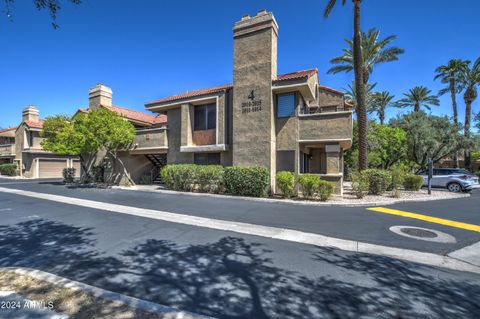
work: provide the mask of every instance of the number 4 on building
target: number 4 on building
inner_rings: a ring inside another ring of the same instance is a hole
[[[248,100],[249,99],[253,101],[255,98],[254,91],[253,89],[248,96]]]

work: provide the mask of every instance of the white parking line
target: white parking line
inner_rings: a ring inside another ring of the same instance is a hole
[[[0,212],[6,211],[10,211],[13,209],[11,208],[2,208],[1,210],[0,208]]]
[[[230,221],[194,216],[185,214],[154,210],[82,199],[42,193],[0,187],[0,192],[13,194],[85,207],[118,213],[165,221],[169,222],[213,229],[257,236],[324,247],[331,247],[349,251],[367,253],[392,257],[418,263],[448,268],[450,269],[480,273],[480,267],[446,256],[405,249],[384,246],[325,236],[319,234],[304,232],[296,230],[272,227],[247,223]]]

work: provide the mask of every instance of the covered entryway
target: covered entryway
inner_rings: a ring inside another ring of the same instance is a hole
[[[63,170],[64,169],[68,167],[67,163],[68,163],[67,159],[38,159],[38,177],[41,178],[62,178],[62,174]]]

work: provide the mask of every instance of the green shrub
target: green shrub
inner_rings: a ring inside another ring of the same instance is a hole
[[[224,176],[226,192],[232,194],[237,195],[259,197],[263,197],[267,195],[267,191],[270,184],[270,173],[268,169],[261,167],[226,167]]]
[[[360,173],[356,172],[352,172],[350,175],[352,188],[356,197],[359,199],[363,198],[368,192],[369,188],[369,185],[368,180],[365,176]]]
[[[195,184],[195,165],[191,164],[169,164],[162,168],[161,172],[163,181],[169,189],[180,191],[193,191]]]
[[[308,198],[313,198],[318,189],[320,182],[320,178],[318,175],[308,174],[301,174],[298,178],[298,183],[301,187],[303,197]]]
[[[326,201],[331,198],[335,188],[335,184],[331,182],[322,180],[320,180],[318,185],[318,189],[317,189],[319,197],[320,197],[320,201]]]
[[[62,172],[63,177],[64,181],[64,183],[70,184],[74,182],[76,171],[76,169],[74,168],[64,168]]]
[[[391,184],[392,177],[390,172],[384,170],[376,169],[366,169],[361,172],[362,177],[366,178],[368,182],[368,193],[372,195],[380,195],[384,193],[388,189]]]
[[[293,195],[294,191],[295,183],[295,178],[294,173],[287,171],[281,171],[277,173],[276,177],[277,185],[281,192],[284,197],[289,198]]]
[[[1,164],[0,167],[0,173],[1,175],[14,176],[16,175],[17,167],[17,165],[15,164]]]
[[[405,188],[405,190],[414,191],[418,191],[422,188],[423,182],[423,178],[420,176],[415,175],[411,174],[409,174],[405,176],[404,182],[403,184]]]
[[[223,166],[217,165],[195,165],[193,169],[194,169],[194,183],[198,186],[198,190],[202,192],[218,193],[224,191],[224,170]]]
[[[163,167],[161,171],[162,180],[169,189],[180,191],[192,191],[197,190],[203,192],[208,192],[215,193],[222,192],[224,188],[224,168],[219,165],[205,165],[183,164],[170,164]]]

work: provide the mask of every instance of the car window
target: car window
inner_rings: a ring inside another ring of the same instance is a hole
[[[471,175],[473,174],[468,171],[463,169],[453,169],[450,174],[460,174]]]
[[[422,171],[421,171],[417,174],[420,175],[429,175],[426,173],[428,172],[424,170]]]
[[[433,175],[443,175],[445,174],[443,170],[437,169],[433,169]]]

